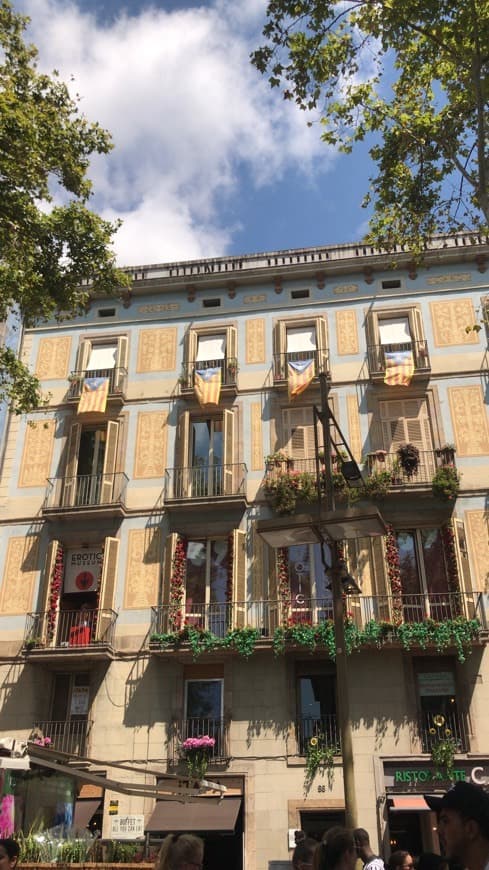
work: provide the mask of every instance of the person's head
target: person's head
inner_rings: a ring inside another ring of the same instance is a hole
[[[446,858],[438,854],[430,852],[426,852],[420,854],[416,862],[416,870],[448,870],[448,862]]]
[[[389,870],[413,870],[414,864],[413,858],[410,853],[405,850],[397,850],[390,855],[388,862],[388,866]]]
[[[365,859],[370,856],[372,851],[370,845],[369,834],[365,829],[361,828],[357,828],[353,831],[357,853],[359,857]]]
[[[440,797],[426,795],[425,799],[431,809],[436,811],[438,815],[438,832],[443,852],[446,857],[467,866],[468,857],[476,846],[489,848],[489,794],[481,787],[472,783],[462,782],[457,782],[453,788]]]
[[[158,858],[156,870],[202,870],[204,847],[203,839],[192,834],[183,834],[169,834],[164,840]]]
[[[19,844],[13,838],[0,838],[0,870],[14,870],[17,864],[20,852]]]
[[[313,870],[334,870],[335,867],[339,870],[353,870],[357,859],[357,855],[354,836],[352,830],[340,827],[334,827],[326,832],[322,841],[319,845],[314,853],[313,866]]]
[[[312,866],[314,852],[318,844],[316,840],[304,836],[296,846],[292,858],[292,865],[295,870],[310,870]]]
[[[306,839],[306,833],[302,830],[295,830],[294,833],[294,838],[296,845],[302,841]]]

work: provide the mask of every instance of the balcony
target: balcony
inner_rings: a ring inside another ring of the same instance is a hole
[[[385,354],[388,353],[408,351],[412,352],[414,367],[414,376],[419,375],[428,375],[431,370],[427,341],[424,339],[417,341],[412,341],[404,343],[373,345],[367,345],[367,357],[369,373],[372,380],[382,381],[385,375],[386,363]]]
[[[238,364],[236,358],[228,357],[211,360],[195,360],[183,363],[182,370],[179,380],[180,387],[182,394],[193,392],[194,388],[194,374],[196,370],[200,370],[212,368],[218,368],[221,372],[221,391],[227,394],[234,394],[237,390],[237,382]]]
[[[23,648],[31,659],[35,658],[58,661],[82,657],[84,661],[91,658],[112,658],[117,616],[115,611],[108,609],[70,611],[66,610],[37,612],[27,614]]]
[[[48,483],[44,503],[42,508],[44,516],[55,515],[78,514],[83,511],[88,511],[92,514],[107,516],[123,516],[125,512],[125,495],[128,479],[124,473],[118,472],[113,474],[83,475],[48,479]]]
[[[246,482],[247,468],[244,463],[232,463],[220,465],[196,466],[167,469],[165,473],[165,503],[172,502],[184,502],[203,503],[216,502],[223,499],[227,505],[230,500],[246,503]]]
[[[470,752],[470,746],[468,718],[466,714],[453,709],[446,712],[425,712],[420,715],[418,722],[419,734],[423,753],[430,753],[440,741],[448,739],[453,740],[456,752]]]
[[[81,394],[85,378],[95,377],[100,378],[106,378],[109,380],[108,393],[108,399],[117,399],[124,400],[125,396],[127,379],[127,369],[122,367],[114,367],[106,369],[86,370],[72,371],[69,378],[70,384],[67,397],[68,402],[78,402]]]
[[[324,373],[329,374],[329,354],[327,350],[315,349],[317,350],[311,350],[288,352],[274,354],[273,361],[273,378],[275,386],[286,385],[288,380],[288,362],[299,362],[313,360],[314,379],[316,379],[319,373]]]
[[[49,738],[52,742],[49,747],[57,751],[84,756],[87,754],[88,738],[93,722],[86,720],[48,721],[36,721],[34,729],[41,731],[45,738]]]
[[[183,758],[180,750],[181,744],[188,738],[207,736],[214,738],[215,742],[213,749],[209,751],[209,764],[221,764],[227,762],[230,757],[229,744],[229,722],[223,718],[214,718],[202,717],[200,718],[188,718],[172,722],[172,736],[169,749],[170,755],[170,763],[176,764]]]
[[[289,603],[278,600],[232,601],[224,603],[194,603],[180,606],[171,604],[153,607],[149,637],[151,649],[160,652],[180,647],[185,638],[180,636],[182,630],[190,628],[211,632],[218,641],[235,628],[256,629],[256,644],[267,646],[273,641],[277,628],[285,628],[291,637],[285,638],[295,642],[292,631],[296,625],[318,627],[333,620],[332,598],[307,598],[300,594]],[[344,600],[348,622],[360,631],[377,623],[382,624],[381,643],[388,642],[398,645],[402,643],[401,630],[396,627],[429,622],[443,625],[448,620],[478,620],[484,633],[489,630],[489,594],[477,592],[469,593],[430,593],[370,596],[349,596]],[[377,642],[373,633],[364,639],[364,645]],[[412,642],[415,647],[418,641],[414,638]]]
[[[315,738],[318,742],[318,747],[337,749],[337,755],[341,754],[341,739],[336,714],[329,714],[318,717],[302,717],[295,722],[295,730],[298,754],[302,756],[306,756],[311,739]]]
[[[431,487],[433,477],[438,469],[445,466],[455,467],[455,448],[445,447],[423,451],[419,450],[419,460],[416,470],[410,474],[403,468],[398,451],[389,453],[382,450],[367,454],[366,469],[369,477],[375,474],[386,472],[390,475],[390,489],[424,486],[422,487]]]

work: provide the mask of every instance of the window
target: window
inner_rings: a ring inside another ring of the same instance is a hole
[[[109,421],[101,425],[84,426],[80,423],[76,422],[71,425],[67,441],[65,474],[62,492],[61,503],[64,507],[75,506],[87,506],[101,504],[108,504],[121,501],[125,476],[116,472],[119,425],[116,421]]]
[[[412,353],[415,371],[426,371],[430,369],[427,343],[424,335],[421,311],[414,305],[391,309],[382,309],[369,311],[366,318],[367,346],[367,353],[370,376],[384,377],[386,361],[385,354],[389,352],[404,351]]]
[[[336,675],[333,668],[328,669],[323,666],[303,662],[296,665],[297,720],[296,726],[298,750],[300,755],[306,755],[310,740],[315,739],[326,747],[339,747],[340,741],[336,717]]]
[[[223,757],[224,753],[223,685],[223,679],[190,679],[185,681],[185,696],[184,731],[183,740],[189,737],[199,737],[206,735],[214,738],[215,742],[213,757]]]
[[[454,665],[450,660],[434,660],[424,659],[416,662],[416,677],[422,746],[424,752],[430,752],[435,745],[441,740],[451,738],[456,746],[456,751],[468,751],[468,728],[467,717],[462,714],[457,700],[456,683]]]
[[[288,363],[312,359],[314,364],[314,374],[316,375],[320,372],[329,372],[328,356],[327,324],[325,317],[319,317],[288,321],[279,321],[274,328],[274,381],[288,380]]]
[[[185,597],[185,621],[189,624],[208,629],[222,638],[228,630],[228,604],[227,600],[229,547],[227,538],[199,541],[188,540],[187,545],[187,555]]]
[[[225,409],[221,415],[213,417],[193,417],[188,410],[181,412],[178,422],[176,444],[176,467],[170,475],[169,498],[206,498],[237,494],[244,490],[244,464],[235,462],[235,415],[233,411]]]
[[[439,528],[425,528],[421,529],[398,531],[396,535],[399,552],[404,620],[410,622],[421,622],[430,617],[439,621],[459,615],[457,597],[449,594],[449,583],[445,555],[446,548]]]
[[[196,329],[192,328],[187,331],[182,378],[182,389],[193,389],[194,381],[194,373],[196,369],[221,368],[221,386],[228,386],[236,383],[237,363],[237,332],[234,326],[219,327],[213,326]]]
[[[377,463],[377,470],[389,470],[394,476],[398,471],[400,476],[400,482],[409,482],[409,478],[404,479],[397,455],[398,448],[402,445],[413,444],[419,450],[419,462],[417,470],[411,479],[411,483],[430,483],[435,472],[436,466],[429,411],[426,400],[422,398],[417,399],[413,398],[404,400],[380,401],[378,407],[379,411],[381,435],[381,443],[374,446],[388,452],[384,463]]]
[[[51,720],[39,724],[44,736],[51,739],[56,750],[69,753],[86,754],[86,742],[88,730],[88,719],[90,696],[90,681],[88,673],[59,673],[54,675],[51,709]]]
[[[276,576],[276,570],[270,572],[270,584],[269,593],[272,625],[278,618],[281,623],[284,617],[296,623],[306,622],[315,624],[323,620],[332,618],[332,595],[329,585],[329,580],[323,564],[321,548],[321,544],[299,544],[286,548],[286,560],[289,584],[290,606],[286,613],[281,612],[286,606],[282,600],[278,601],[278,594]],[[330,561],[329,547],[325,545],[325,556],[327,566]]]
[[[70,398],[77,398],[80,394],[81,387],[85,376],[100,377],[109,377],[109,394],[122,392],[127,379],[128,347],[128,338],[124,336],[111,336],[94,341],[86,339],[81,341],[78,351],[76,369],[72,374],[72,383],[70,391]]]

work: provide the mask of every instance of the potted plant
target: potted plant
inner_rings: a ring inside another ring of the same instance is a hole
[[[205,776],[209,761],[209,756],[215,745],[215,739],[207,735],[200,737],[190,737],[183,741],[181,748],[183,752],[187,764],[188,774],[190,779],[202,780]]]
[[[399,446],[397,450],[397,456],[404,472],[409,479],[416,474],[418,470],[420,457],[418,448],[410,442]]]
[[[388,493],[392,483],[390,471],[384,470],[386,471],[374,472],[368,476],[362,489],[362,495],[373,500],[384,498]]]
[[[266,456],[265,459],[265,463],[267,468],[276,467],[281,467],[283,463],[288,463],[290,460],[286,452],[282,450],[278,450],[273,453]]]
[[[460,488],[460,476],[456,468],[452,465],[442,465],[436,471],[432,479],[432,491],[434,496],[446,500],[454,500],[458,495]]]
[[[390,471],[391,477],[391,481],[393,485],[400,485],[403,483],[402,474],[402,470],[401,463],[399,459],[395,459],[392,464]]]
[[[448,464],[453,464],[455,455],[456,449],[455,445],[447,443],[435,449],[435,453],[437,457],[441,458],[443,464],[450,465]]]

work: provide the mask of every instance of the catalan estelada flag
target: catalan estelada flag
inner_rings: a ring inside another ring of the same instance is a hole
[[[210,367],[205,369],[195,369],[194,376],[194,390],[200,406],[211,404],[218,405],[219,401],[222,375],[220,367]]]
[[[106,408],[108,394],[109,380],[107,377],[86,377],[83,382],[82,388],[78,405],[77,413],[99,412],[103,413]]]
[[[409,386],[414,372],[414,358],[411,350],[404,350],[400,351],[385,351],[385,367],[384,384],[396,386],[398,385]]]
[[[288,361],[288,390],[289,398],[293,398],[303,392],[308,386],[314,377],[315,373],[314,359],[310,359],[293,361]]]

